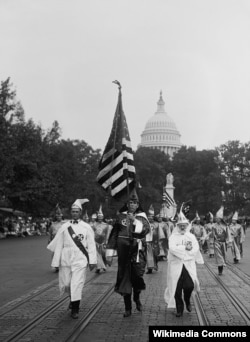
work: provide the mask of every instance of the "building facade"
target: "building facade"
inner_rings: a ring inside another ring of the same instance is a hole
[[[181,136],[174,122],[165,110],[165,103],[162,97],[162,92],[160,92],[160,98],[157,104],[157,110],[155,114],[147,121],[145,128],[141,135],[141,143],[138,147],[147,147],[161,150],[172,158],[174,154],[178,151],[181,146],[180,138]]]

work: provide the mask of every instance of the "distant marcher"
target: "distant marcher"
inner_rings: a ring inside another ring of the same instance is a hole
[[[206,234],[206,238],[208,250],[208,253],[210,258],[214,257],[214,242],[213,229],[214,223],[213,219],[213,215],[210,211],[209,214],[209,222],[205,224],[204,229],[205,227]]]
[[[57,204],[55,210],[55,212],[54,219],[49,228],[48,234],[49,233],[48,243],[49,243],[53,240],[56,235],[58,231],[61,227],[63,223],[66,223],[63,220],[63,215],[61,210],[59,204]]]
[[[223,219],[224,209],[223,205],[218,211],[216,214],[215,218],[216,222],[213,226],[214,246],[215,257],[215,261],[218,266],[218,275],[222,275],[223,271],[223,267],[226,266],[226,247],[231,245],[231,235],[229,231],[228,227]]]
[[[89,223],[90,219],[89,221],[89,217],[86,209],[85,212],[82,218],[84,222]]]
[[[72,220],[64,223],[52,241],[47,247],[50,251],[54,252],[54,255],[51,266],[56,268],[59,267],[59,286],[61,294],[65,292],[69,293],[70,301],[71,317],[75,319],[78,318],[80,302],[82,295],[82,290],[85,282],[88,263],[91,271],[96,265],[96,249],[93,231],[89,224],[86,223],[80,219],[82,212],[82,204],[88,202],[87,198],[82,200],[76,200],[71,207],[71,212]]]
[[[63,215],[61,210],[59,206],[59,204],[57,204],[55,210],[55,215],[54,220],[51,224],[49,228],[48,234],[49,234],[48,244],[54,239],[59,230],[65,222],[63,219]],[[55,272],[57,272],[59,271],[59,267],[56,267],[55,270]],[[54,255],[55,254],[52,254],[52,260]]]
[[[159,257],[163,260],[167,260],[168,250],[168,241],[169,237],[171,234],[170,229],[168,223],[163,221],[164,214],[162,210],[161,210],[158,217],[159,230],[160,242],[160,252]]]
[[[89,223],[92,228],[93,226],[96,222],[97,218],[97,214],[95,213],[94,212],[91,216],[90,222]]]
[[[229,226],[229,230],[231,235],[232,241],[232,253],[234,258],[234,262],[235,264],[239,263],[239,262],[243,255],[243,243],[245,239],[245,235],[244,230],[242,225],[237,222],[238,220],[238,212],[235,212],[232,218],[232,222]]]
[[[196,211],[196,216],[194,220],[192,222],[190,233],[193,233],[197,239],[200,247],[200,251],[206,253],[207,251],[205,247],[204,249],[204,245],[206,237],[206,232],[203,226],[201,225],[200,218],[197,212]]]
[[[109,234],[110,236],[111,227],[108,223],[104,222],[104,216],[102,211],[102,207],[101,204],[98,212],[97,215],[97,220],[92,226],[92,228],[94,232],[96,245],[97,253],[97,260],[96,273],[100,273],[102,269],[104,271],[106,271],[106,258],[105,254],[106,250],[106,246],[108,242]]]
[[[153,269],[154,270],[158,271],[158,256],[160,251],[159,240],[159,223],[154,220],[154,210],[153,205],[151,205],[148,211],[148,215],[147,215],[149,223],[150,223],[150,230],[146,236],[146,243],[147,247],[146,251],[147,267],[147,274],[152,274]]]

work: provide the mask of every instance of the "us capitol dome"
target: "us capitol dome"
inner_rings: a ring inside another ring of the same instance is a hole
[[[141,143],[138,147],[147,147],[161,150],[172,158],[174,154],[180,149],[181,145],[180,138],[181,136],[177,128],[175,123],[170,116],[166,113],[165,108],[165,103],[162,97],[162,90],[160,93],[160,98],[157,104],[157,110],[155,114],[147,121],[145,128],[141,135]]]

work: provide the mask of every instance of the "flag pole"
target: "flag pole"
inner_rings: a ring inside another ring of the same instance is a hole
[[[109,179],[110,177],[109,193],[111,196],[112,198],[112,191],[111,187],[112,181],[113,171],[113,167],[110,170],[110,175]],[[116,137],[117,131],[118,119],[116,115],[115,130],[115,132],[113,148],[115,149]],[[111,82],[114,83],[118,85],[119,93],[119,97],[121,93],[121,86],[120,82],[119,82],[116,80]],[[112,166],[113,166],[114,160],[114,155],[113,153],[111,162]]]

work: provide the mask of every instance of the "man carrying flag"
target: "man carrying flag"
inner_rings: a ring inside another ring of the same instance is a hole
[[[135,185],[135,170],[130,138],[125,116],[123,111],[122,102],[121,86],[118,81],[114,81],[114,83],[118,84],[119,88],[118,102],[113,122],[113,124],[110,136],[99,164],[99,172],[97,177],[97,181],[106,191],[110,191],[111,196],[118,199],[122,197],[123,194],[128,195],[129,191],[133,189]]]
[[[127,202],[120,210],[115,224],[109,238],[106,251],[106,258],[107,264],[112,265],[112,257],[117,254],[118,256],[118,264],[117,277],[114,291],[123,296],[125,308],[124,317],[128,317],[131,316],[132,310],[132,295],[138,311],[142,311],[142,305],[140,299],[140,295],[141,291],[146,289],[146,285],[143,278],[145,272],[146,262],[146,251],[145,236],[149,233],[150,227],[146,214],[143,211],[140,205],[138,196],[135,190],[133,190]]]
[[[125,206],[119,211],[117,219],[109,238],[106,251],[106,263],[111,266],[113,256],[118,254],[118,270],[115,291],[123,296],[125,307],[124,317],[129,317],[132,312],[132,295],[138,311],[142,311],[142,305],[140,301],[140,293],[146,286],[143,279],[143,275],[145,271],[146,261],[144,240],[146,235],[149,231],[149,223],[146,215],[140,207],[139,199],[135,190],[135,169],[133,161],[133,157],[128,129],[122,106],[121,93],[121,84],[117,81],[113,81],[119,86],[119,96],[111,133],[99,165],[99,173],[97,177],[97,181],[106,191],[110,191],[110,195],[119,200],[123,195],[127,195]]]

